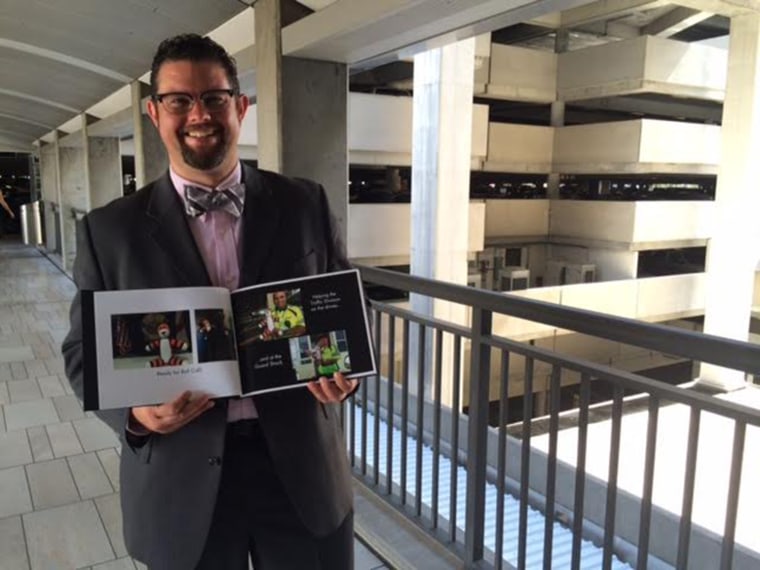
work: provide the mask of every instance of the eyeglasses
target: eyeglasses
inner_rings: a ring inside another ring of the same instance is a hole
[[[158,94],[153,97],[154,100],[162,104],[169,113],[176,115],[183,115],[188,113],[194,108],[196,101],[200,101],[208,112],[217,112],[225,109],[230,102],[233,96],[237,95],[236,89],[215,89],[206,91],[196,97],[187,93],[182,92]]]

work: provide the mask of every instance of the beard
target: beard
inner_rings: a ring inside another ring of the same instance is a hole
[[[185,163],[192,168],[203,171],[213,169],[221,165],[226,157],[230,146],[224,132],[219,135],[221,140],[213,148],[202,151],[194,150],[186,144],[183,138],[180,138],[180,147],[182,156]]]

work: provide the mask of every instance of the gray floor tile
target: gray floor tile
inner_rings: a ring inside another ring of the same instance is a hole
[[[32,570],[56,568],[80,568],[113,560],[115,557],[95,506],[90,500],[61,507],[34,512],[23,516],[23,522],[26,535]]]
[[[27,435],[25,431],[14,431],[0,434],[0,469],[32,463],[33,459]]]
[[[27,433],[32,453],[34,462],[51,460],[55,457],[46,430],[44,426],[37,426],[27,429]]]
[[[10,518],[0,519],[0,570],[26,570],[30,567],[27,555],[26,544],[21,519],[18,515]]]
[[[85,414],[76,396],[74,395],[63,395],[52,399],[61,421],[69,421],[84,418]]]
[[[42,399],[42,394],[36,380],[30,379],[31,380],[17,381],[7,383],[11,401],[13,403]]]
[[[97,454],[113,488],[116,492],[120,492],[120,457],[116,450],[112,448],[98,451]]]
[[[118,494],[114,494],[97,498],[95,501],[102,520],[111,542],[113,548],[117,557],[122,557],[127,555],[123,537],[122,514],[120,504],[120,498]]]
[[[3,381],[4,382],[0,382],[0,404],[6,404],[10,403],[10,398],[9,391],[7,386],[7,382]]]
[[[34,356],[31,348],[24,346],[17,346],[15,347],[10,347],[0,348],[0,362],[5,363],[13,363],[9,368],[8,378],[0,372],[0,378],[5,379],[12,379],[16,377],[13,374],[13,364],[21,364],[21,368],[23,371],[24,377],[26,377],[26,371],[20,361],[31,360]]]
[[[113,489],[97,455],[94,453],[79,455],[68,458],[68,462],[81,498],[86,499],[96,497],[113,493]]]
[[[0,405],[0,433],[4,433],[6,430],[5,418],[4,409],[2,405]]]
[[[22,362],[10,362],[12,380],[20,380],[27,379],[28,376],[26,368]],[[31,351],[28,347],[23,347],[18,351],[22,351],[28,355],[23,358],[18,359],[20,360],[24,360],[33,358]]]
[[[27,371],[28,376],[31,378],[38,378],[47,376],[47,369],[44,363],[38,360],[27,360],[25,364]]]
[[[97,565],[92,567],[92,570],[135,570],[135,566],[130,558],[126,557],[127,558],[120,558],[116,560]]]
[[[7,381],[12,380],[12,376],[9,363],[8,365],[4,360],[0,359],[0,381],[4,382]]]
[[[55,457],[62,457],[79,454],[83,453],[83,448],[70,421],[46,425],[46,428]]]
[[[32,503],[25,472],[23,466],[0,470],[0,519],[7,517],[32,511]]]
[[[16,430],[20,430],[35,426],[56,423],[59,421],[55,408],[50,400],[43,399],[39,400],[5,405],[6,427],[9,431]]]
[[[40,387],[43,397],[47,398],[51,398],[65,395],[63,387],[57,375],[52,376],[43,376],[38,378],[37,381]]]
[[[86,419],[76,420],[72,422],[85,451],[92,451],[112,447],[116,447],[119,443],[118,439],[112,429],[107,425],[97,418],[84,418]]]
[[[50,461],[37,463],[26,466],[26,470],[35,510],[45,509],[68,504],[79,501],[79,495],[67,463],[65,459],[57,459]]]

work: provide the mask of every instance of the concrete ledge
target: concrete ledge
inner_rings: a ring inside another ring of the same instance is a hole
[[[396,570],[451,570],[464,568],[464,563],[426,532],[376,495],[365,485],[354,478],[355,534],[390,567]]]

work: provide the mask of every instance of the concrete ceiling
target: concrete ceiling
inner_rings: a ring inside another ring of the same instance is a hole
[[[228,27],[247,14],[252,22],[251,0],[0,0],[0,150],[29,151],[35,141],[57,129],[65,130],[81,112],[101,118],[128,105],[128,92],[123,87],[146,73],[157,43],[166,37],[185,32],[208,33]],[[470,0],[465,2],[443,0],[287,0],[300,18],[283,30],[283,50],[286,55],[346,62],[356,74],[434,46],[493,31],[495,41],[551,49],[556,28],[570,29],[571,48],[649,32],[671,36],[692,33],[700,26],[726,30],[727,20],[700,13],[692,4],[685,9],[661,0]],[[251,79],[253,39],[249,19],[229,33],[238,47],[223,44],[236,53],[246,86]],[[116,98],[123,101],[127,103],[106,113],[104,101]],[[399,65],[389,73],[378,73],[376,77],[399,81]],[[714,10],[723,0],[708,0]]]
[[[18,150],[28,150],[34,140],[87,109],[129,82],[145,73],[157,44],[166,37],[183,32],[207,33],[247,8],[247,4],[237,0],[1,0],[0,5],[0,147],[14,147]]]

